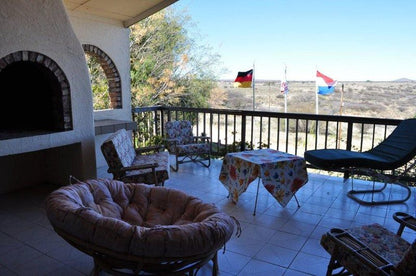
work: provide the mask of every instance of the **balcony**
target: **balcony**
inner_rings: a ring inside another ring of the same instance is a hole
[[[218,179],[222,161],[216,159],[209,169],[190,163],[181,165],[178,173],[171,172],[171,178],[164,184],[168,187],[179,189],[215,204],[225,212],[237,218],[242,225],[242,234],[239,238],[233,237],[226,245],[225,253],[221,250],[219,254],[220,275],[324,275],[330,256],[319,246],[319,240],[322,234],[332,227],[348,227],[376,222],[393,231],[397,230],[396,222],[392,218],[392,214],[397,211],[403,211],[414,215],[416,211],[416,199],[412,188],[413,196],[404,204],[377,206],[366,206],[360,205],[346,196],[346,192],[350,187],[349,183],[344,183],[343,178],[321,174],[317,171],[310,170],[309,182],[296,193],[302,207],[298,208],[294,199],[283,209],[260,184],[257,216],[253,216],[254,201],[256,193],[256,183],[252,183],[247,191],[241,195],[238,203],[234,204],[227,197],[227,191]],[[48,193],[58,187],[44,184],[16,192],[0,195],[0,275],[89,275],[93,267],[92,258],[82,253],[68,244],[55,233],[47,220],[43,206],[43,200]],[[211,262],[200,270],[197,275],[211,275]],[[403,236],[412,242],[416,237],[413,232],[405,232]],[[365,181],[355,181],[354,185],[366,185]],[[109,177],[104,172],[99,177]]]
[[[171,172],[170,179],[165,183],[166,187],[179,189],[216,205],[222,210],[240,221],[243,233],[239,238],[233,237],[219,253],[219,266],[221,275],[324,275],[329,261],[329,256],[319,244],[320,236],[334,226],[344,228],[376,222],[395,232],[398,227],[392,218],[392,213],[400,211],[416,215],[416,199],[414,186],[411,198],[403,204],[372,206],[361,205],[345,195],[351,186],[348,180],[345,184],[342,174],[330,175],[326,172],[308,168],[309,182],[298,191],[299,209],[294,199],[283,209],[261,184],[255,217],[253,213],[257,184],[253,182],[235,205],[227,197],[227,191],[218,179],[222,163],[221,155],[228,151],[263,147],[267,146],[301,156],[306,149],[332,147],[365,150],[387,136],[399,120],[313,115],[290,114],[244,111],[231,111],[207,109],[188,109],[152,107],[136,110],[134,118],[138,122],[137,143],[145,143],[151,136],[163,135],[163,123],[168,119],[190,118],[194,120],[197,134],[203,132],[213,137],[217,157],[209,169],[196,164],[188,163],[180,166],[179,173]],[[93,259],[68,244],[54,232],[46,217],[43,202],[47,194],[58,187],[53,185],[43,184],[15,192],[0,195],[0,275],[89,275],[93,267]],[[212,275],[210,262],[200,270],[197,275]],[[396,195],[402,191],[390,186],[382,196]],[[371,185],[367,180],[354,180],[355,187]],[[409,241],[416,239],[416,233],[406,232],[402,236]],[[112,177],[103,170],[98,172],[98,177]]]

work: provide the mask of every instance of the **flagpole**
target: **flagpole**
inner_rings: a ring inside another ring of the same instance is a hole
[[[255,62],[253,62],[253,75],[252,80],[253,96],[253,111],[255,111]]]
[[[317,77],[317,73],[318,71],[316,66],[315,77],[315,90],[316,106],[316,113],[318,116],[319,112],[318,105],[319,107],[318,98],[318,90]],[[319,137],[319,122],[317,119],[316,124],[316,140],[318,143]]]
[[[344,86],[343,82],[341,88],[341,92],[340,109],[340,116],[344,115],[343,114],[343,98],[344,90]],[[343,124],[339,123],[340,124],[338,130],[339,133],[338,134],[337,148],[341,147],[340,146],[341,137],[342,131],[342,125]]]
[[[318,97],[319,99],[318,94],[318,89],[317,78],[315,75],[315,90],[316,106],[316,114],[319,114],[319,108]],[[316,71],[317,73],[317,70]],[[316,73],[315,74],[316,76]]]
[[[284,110],[286,114],[287,112],[287,95],[286,86],[284,89]],[[288,120],[286,117],[285,122],[285,137],[289,137],[287,136],[288,130]],[[285,63],[284,80],[285,84],[287,84],[287,67]]]
[[[284,108],[286,114],[287,112],[287,93],[288,92],[284,91],[284,106],[285,104]],[[285,75],[284,73],[285,82],[287,82],[287,67],[285,63],[285,73],[284,71]]]

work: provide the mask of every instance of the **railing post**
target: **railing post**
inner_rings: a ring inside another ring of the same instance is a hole
[[[165,137],[164,128],[164,112],[163,108],[161,109],[160,110],[160,126],[161,136],[164,137]]]
[[[154,127],[153,125],[154,129],[154,134],[157,135],[158,135],[158,122],[157,111],[156,109],[153,113],[154,119]]]
[[[347,134],[346,149],[347,150],[351,150],[352,148],[352,144],[353,128],[353,124],[352,122],[348,122]]]
[[[137,129],[139,128],[135,127],[137,128],[132,131],[133,133],[133,141],[134,147],[137,147],[138,146],[137,139],[138,141],[138,136]],[[134,123],[135,121],[137,126],[136,116],[136,113],[132,110],[132,119]]]
[[[242,114],[241,125],[241,137],[240,150],[243,151],[245,150],[246,131],[246,115],[244,114]]]
[[[348,122],[347,133],[346,150],[348,150],[350,151],[352,147],[353,128],[353,124],[352,122]],[[349,172],[345,172],[344,175],[344,181],[346,181],[349,177],[350,176]]]

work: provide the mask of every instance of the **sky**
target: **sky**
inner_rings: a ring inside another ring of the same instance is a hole
[[[234,79],[239,71],[246,71],[255,67],[255,78],[259,80],[281,80],[287,65],[287,80],[315,80],[316,69],[337,81],[387,81],[403,78],[416,79],[416,1],[412,0],[258,0],[180,0],[172,7],[184,11],[191,17],[202,42],[212,47],[213,51],[221,56],[221,65],[225,69],[218,78],[223,79]]]

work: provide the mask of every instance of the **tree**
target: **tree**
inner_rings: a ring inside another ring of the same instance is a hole
[[[214,68],[218,67],[219,59],[218,54],[212,54],[212,50],[204,45],[199,45],[189,32],[191,23],[190,18],[183,11],[178,12],[170,8],[159,12],[139,22],[131,27],[130,41],[131,65],[131,82],[132,106],[147,106],[156,104],[182,106],[205,107],[209,105],[210,92],[217,87],[215,80],[217,73]]]
[[[108,91],[109,91],[108,81],[102,68],[97,58],[89,54],[85,54],[89,71],[91,84],[91,88],[93,93],[93,104],[94,110],[99,110],[106,109],[110,108],[110,99]]]

